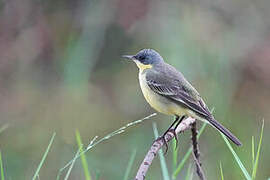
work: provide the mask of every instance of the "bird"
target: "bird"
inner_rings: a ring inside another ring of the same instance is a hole
[[[181,72],[171,65],[165,62],[160,54],[156,51],[152,49],[144,49],[133,55],[123,55],[122,57],[128,60],[134,61],[139,69],[139,84],[145,99],[149,103],[152,108],[161,113],[168,115],[174,116],[175,119],[166,132],[161,137],[166,145],[168,150],[167,144],[165,140],[165,136],[168,131],[172,131],[176,140],[177,140],[177,136],[175,132],[177,127],[185,118],[189,117],[206,122],[211,125],[223,134],[235,144],[240,147],[242,144],[238,138],[234,135],[220,123],[216,120],[204,101],[198,92],[186,79]]]

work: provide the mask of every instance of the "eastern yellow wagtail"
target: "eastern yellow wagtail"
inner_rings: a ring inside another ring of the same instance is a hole
[[[185,79],[183,75],[172,66],[166,63],[160,55],[155,50],[149,49],[145,49],[140,51],[135,55],[128,55],[122,56],[135,62],[139,69],[139,80],[141,89],[146,100],[154,109],[162,113],[169,115],[174,115],[176,118],[172,125],[170,127],[164,134],[165,135],[175,125],[173,132],[177,141],[175,130],[182,120],[188,116],[200,120],[205,121],[209,123],[221,132],[226,136],[234,143],[239,146],[241,145],[241,142],[228,130],[217,121],[216,121],[201,97],[194,87]]]

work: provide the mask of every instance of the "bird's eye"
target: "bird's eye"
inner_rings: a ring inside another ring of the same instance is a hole
[[[141,56],[140,59],[142,61],[146,60],[146,56]]]

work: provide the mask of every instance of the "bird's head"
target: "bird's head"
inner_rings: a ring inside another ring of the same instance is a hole
[[[150,49],[144,49],[140,51],[135,55],[124,55],[123,57],[129,60],[133,60],[141,70],[142,70],[146,69],[151,68],[155,65],[161,62],[163,62],[163,58],[159,55],[159,53],[154,50]]]

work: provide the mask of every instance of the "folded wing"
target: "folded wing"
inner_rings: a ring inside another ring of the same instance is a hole
[[[227,129],[214,119],[208,108],[202,99],[199,94],[185,79],[182,75],[177,72],[169,74],[161,71],[161,73],[149,73],[146,76],[147,85],[156,93],[169,99],[179,104],[183,105],[197,113],[200,116],[209,122],[213,126],[229,138],[233,142],[237,145],[241,145],[241,142]]]

